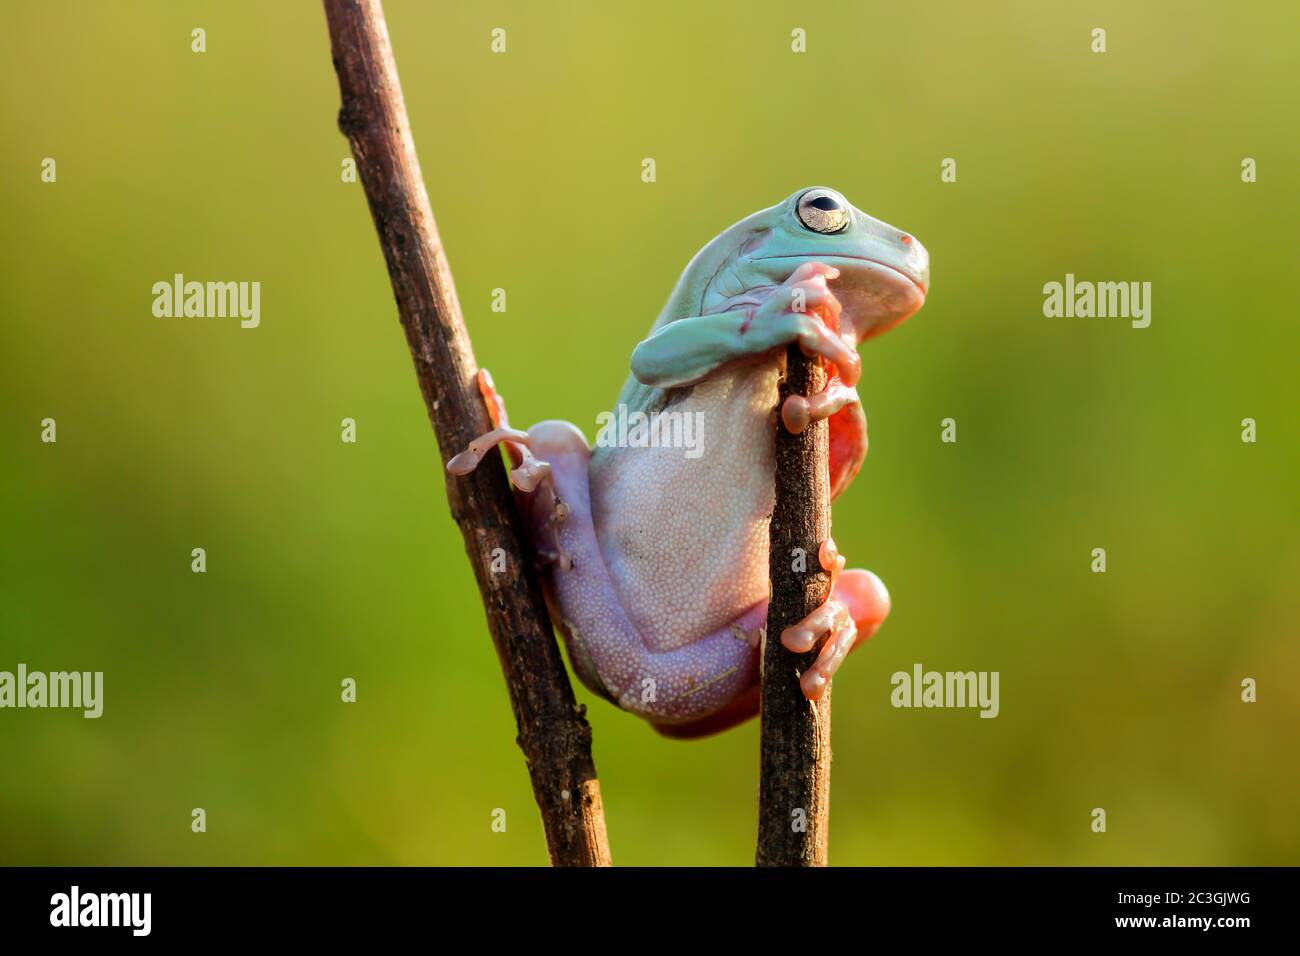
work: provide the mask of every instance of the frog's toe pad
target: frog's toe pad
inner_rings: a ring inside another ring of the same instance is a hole
[[[551,474],[551,465],[545,461],[526,454],[519,467],[512,469],[509,474],[514,485],[521,491],[527,493],[533,492],[541,483],[549,478]]]
[[[801,434],[810,423],[827,419],[848,405],[861,403],[855,388],[846,386],[837,380],[832,380],[823,391],[807,397],[796,395],[789,395],[782,406],[781,417],[787,431],[793,434]]]

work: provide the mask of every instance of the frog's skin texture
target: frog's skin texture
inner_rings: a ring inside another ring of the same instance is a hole
[[[773,507],[774,421],[785,346],[796,341],[832,368],[831,382],[823,395],[790,401],[779,412],[785,428],[801,430],[809,421],[829,417],[831,497],[847,488],[867,453],[866,421],[853,388],[860,373],[857,344],[898,324],[922,306],[929,284],[928,254],[916,239],[856,209],[833,190],[813,186],[741,221],[708,243],[690,262],[649,335],[632,353],[630,376],[617,401],[625,413],[684,412],[698,427],[696,447],[623,447],[599,441],[593,452],[578,427],[563,421],[543,421],[525,432],[510,429],[501,400],[485,371],[479,381],[496,427],[447,464],[452,474],[467,474],[497,442],[506,445],[518,500],[536,551],[547,561],[544,578],[549,605],[578,674],[590,688],[673,736],[693,736],[720,730],[757,712],[758,647],[768,602],[768,524]],[[847,653],[876,630],[889,612],[889,595],[879,579],[868,571],[848,570],[827,541],[818,557],[835,575],[831,599],[804,622],[780,636],[790,650],[807,651],[824,639],[817,661],[801,677],[805,695],[818,698]]]

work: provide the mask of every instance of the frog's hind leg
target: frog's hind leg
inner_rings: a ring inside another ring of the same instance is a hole
[[[658,650],[650,647],[624,608],[623,593],[605,558],[596,530],[590,483],[591,453],[581,433],[570,423],[553,421],[539,423],[528,430],[532,450],[552,464],[551,480],[556,494],[565,504],[564,518],[553,525],[554,547],[568,559],[552,566],[547,576],[554,618],[566,642],[574,668],[586,684],[627,711],[646,717],[662,730],[669,725],[687,733],[685,725],[723,710],[757,683],[759,638],[766,616],[766,600],[757,603],[723,626],[682,646]]]

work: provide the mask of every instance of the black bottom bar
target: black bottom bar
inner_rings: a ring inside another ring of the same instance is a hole
[[[903,933],[919,942],[958,937],[981,941],[1106,936],[1179,945],[1198,938],[1229,944],[1261,931],[1269,937],[1289,929],[1294,869],[832,869],[819,871],[634,869],[568,871],[513,869],[273,869],[12,868],[0,870],[0,930],[5,941],[74,939],[78,945],[151,938],[169,943],[271,941],[339,943],[415,935],[434,944],[470,933],[489,943],[518,936],[542,945],[602,945],[632,936],[677,948],[689,926],[692,940],[725,939],[740,942],[760,932],[768,943],[773,922],[785,926],[794,940],[847,932],[864,944]]]

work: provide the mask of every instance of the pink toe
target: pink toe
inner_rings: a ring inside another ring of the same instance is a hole
[[[800,679],[800,686],[806,698],[810,700],[818,700],[824,693],[830,681],[818,670],[814,668],[805,672]]]
[[[812,649],[816,641],[816,634],[812,631],[799,625],[795,625],[783,630],[781,636],[781,641],[787,650],[796,653],[804,653]]]
[[[453,457],[447,464],[447,471],[453,475],[464,476],[475,470],[483,456],[471,447]]]

